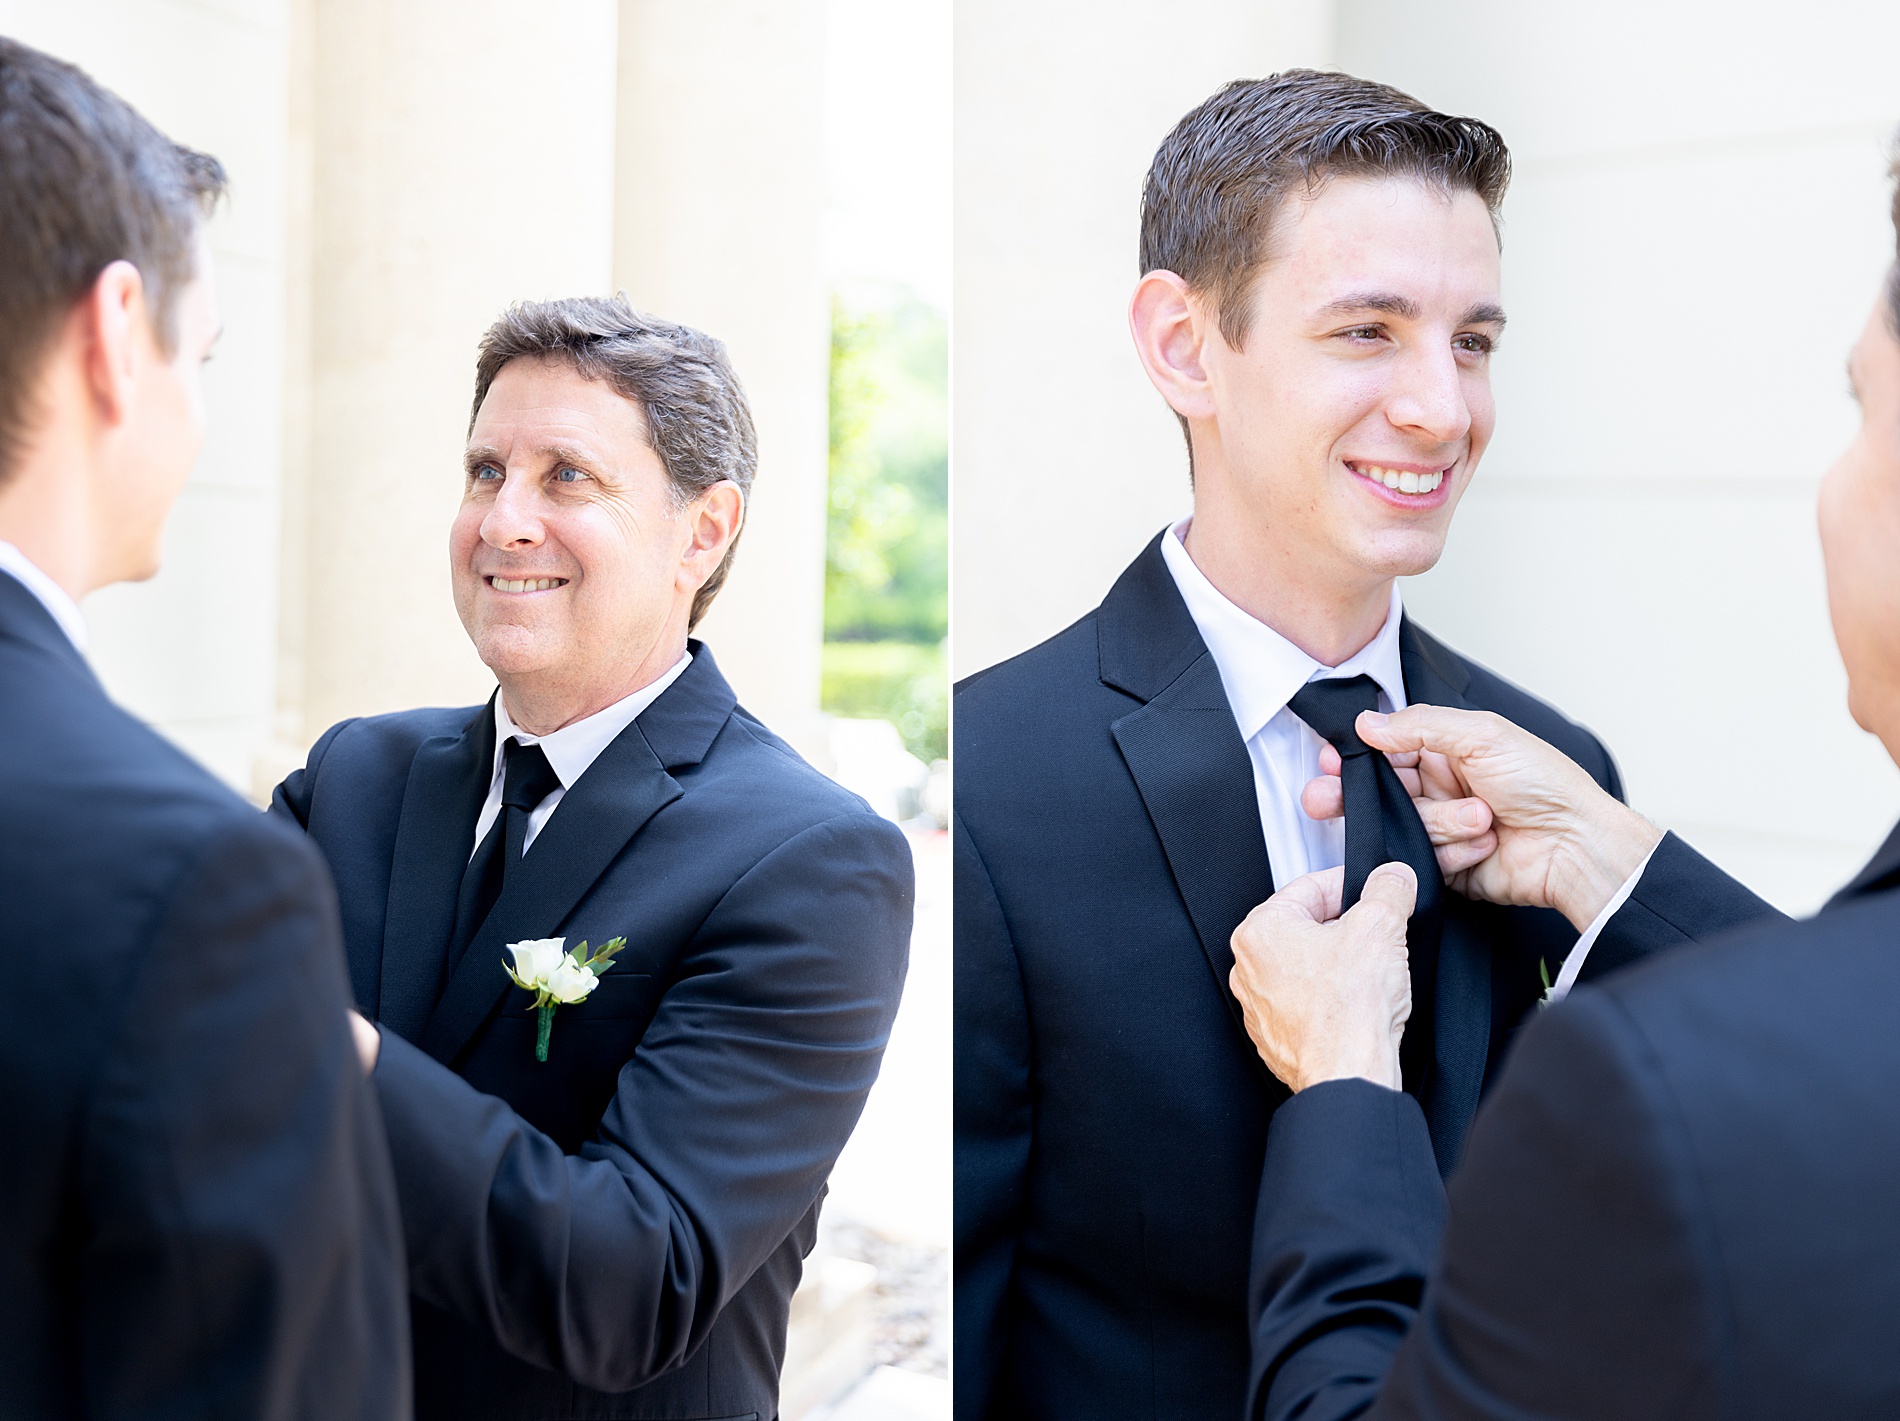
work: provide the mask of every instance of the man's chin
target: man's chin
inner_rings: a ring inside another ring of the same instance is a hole
[[[1357,559],[1362,567],[1381,578],[1411,577],[1430,571],[1442,557],[1446,541],[1443,533],[1409,530],[1368,539],[1359,549]]]
[[[559,648],[548,638],[518,627],[492,628],[472,639],[479,656],[498,679],[508,679],[533,674],[559,662],[561,658]]]

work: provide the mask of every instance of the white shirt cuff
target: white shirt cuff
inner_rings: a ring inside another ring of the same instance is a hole
[[[1625,905],[1636,887],[1661,841],[1659,840],[1580,936],[1568,955],[1557,979],[1547,994],[1546,1003],[1561,1001],[1572,989],[1594,943],[1611,918]]]

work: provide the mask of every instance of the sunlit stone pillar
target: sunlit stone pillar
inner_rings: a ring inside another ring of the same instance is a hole
[[[731,577],[701,629],[745,704],[774,726],[801,741],[817,709],[822,622],[827,432],[828,290],[824,263],[823,6],[815,0],[621,0],[613,278],[638,306],[705,330],[726,342],[748,394],[759,429],[761,462],[748,522]]]
[[[508,302],[611,290],[616,17],[613,0],[304,0],[304,101],[294,106],[293,145],[308,161],[306,286],[293,290],[293,321],[304,324],[307,403],[293,402],[287,519],[287,621],[279,737],[291,749],[347,715],[480,699],[493,684],[460,630],[450,593],[446,539],[461,487],[460,455],[469,413],[477,338]]]

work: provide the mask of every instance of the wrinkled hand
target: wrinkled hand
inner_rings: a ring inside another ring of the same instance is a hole
[[[1456,886],[1462,876],[1497,851],[1492,809],[1483,799],[1472,796],[1444,755],[1428,751],[1388,754],[1388,758],[1414,802],[1434,847],[1439,868],[1448,885]],[[1342,758],[1329,743],[1321,748],[1320,776],[1308,782],[1301,792],[1302,806],[1308,816],[1319,821],[1343,815]]]
[[[1406,931],[1416,898],[1416,877],[1407,865],[1389,862],[1371,873],[1359,902],[1341,916],[1344,870],[1337,868],[1294,880],[1255,909],[1232,935],[1235,962],[1229,986],[1242,1006],[1247,1031],[1271,1072],[1296,1093],[1320,1081],[1359,1077],[1396,1090],[1402,1087],[1398,1048],[1412,1007]]]
[[[1495,714],[1417,704],[1387,717],[1372,711],[1361,715],[1355,727],[1366,744],[1387,753],[1410,791],[1434,844],[1449,887],[1469,897],[1499,903],[1557,908],[1580,931],[1588,925],[1661,838],[1661,831],[1602,789],[1583,769],[1544,741]],[[1305,786],[1301,802],[1310,816],[1324,819],[1342,813],[1338,758],[1329,750],[1321,756],[1324,775]]]
[[[379,1057],[380,1045],[380,1035],[377,1027],[352,1008],[349,1015],[354,1043],[365,1075],[372,1074]]]

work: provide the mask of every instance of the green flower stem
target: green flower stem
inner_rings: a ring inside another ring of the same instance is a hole
[[[549,1045],[555,1009],[555,1004],[548,1003],[537,1006],[537,1028],[536,1061],[544,1063],[548,1060]]]

